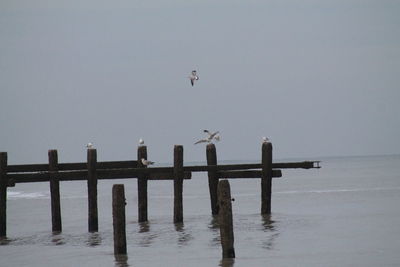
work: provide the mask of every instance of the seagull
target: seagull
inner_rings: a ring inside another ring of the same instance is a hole
[[[93,149],[94,147],[92,143],[90,141],[89,144],[88,142],[86,146],[87,148],[88,149]]]
[[[197,76],[197,72],[198,71],[194,70],[191,72],[191,76],[190,74],[189,78],[191,82],[191,85],[194,86],[194,82],[195,80],[199,80],[199,77]]]
[[[144,158],[142,158],[141,161],[144,166],[147,166],[155,164],[154,163],[154,162],[147,160]]]
[[[139,140],[139,144],[140,146],[144,145],[144,141],[141,137]]]
[[[206,143],[211,143],[214,138],[216,141],[220,141],[219,131],[212,133],[211,132],[207,130],[204,130],[202,131],[208,134],[208,137],[203,139],[201,139],[195,143],[193,144]]]
[[[211,132],[207,130],[203,130],[203,132],[207,133],[210,139],[214,139],[212,138],[216,137],[217,134],[219,134],[219,131],[217,131],[213,133],[211,133]],[[218,139],[220,138],[219,136]]]
[[[270,142],[269,138],[265,137],[262,138],[263,143],[267,143]]]

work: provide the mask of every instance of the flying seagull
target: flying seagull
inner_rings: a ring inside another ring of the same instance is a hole
[[[141,161],[144,166],[147,166],[155,164],[154,163],[154,162],[147,160],[144,158],[142,158]]]
[[[88,149],[93,149],[94,147],[94,146],[90,141],[89,144],[88,142],[86,146],[87,148]]]
[[[190,74],[189,78],[191,82],[191,85],[194,86],[194,82],[195,80],[199,80],[199,77],[197,76],[197,72],[198,71],[194,70],[191,72],[191,76]]]
[[[207,130],[203,130],[203,132],[207,133],[208,137],[203,139],[201,139],[194,144],[205,143],[211,143],[214,138],[216,141],[220,141],[219,131],[217,131],[213,133],[211,133],[211,132]]]

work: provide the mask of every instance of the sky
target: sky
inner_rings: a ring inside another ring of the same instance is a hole
[[[173,0],[169,1],[43,0],[0,0],[0,151],[8,152],[9,164],[47,162],[47,149],[58,149],[60,162],[86,161],[86,143],[91,142],[97,147],[98,160],[134,160],[139,138],[143,138],[148,148],[148,159],[165,163],[172,162],[174,144],[184,145],[184,161],[205,161],[205,144],[193,145],[204,136],[203,130],[220,131],[221,141],[217,143],[218,160],[258,160],[261,156],[261,140],[264,135],[271,139],[275,158],[309,158],[317,160],[321,157],[334,156],[400,154],[400,1],[382,0],[257,0],[243,1]],[[200,78],[192,88],[188,76],[195,68]]]

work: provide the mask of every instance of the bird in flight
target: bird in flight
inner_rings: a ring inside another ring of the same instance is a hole
[[[195,80],[199,80],[199,78],[197,74],[197,72],[198,71],[194,70],[191,72],[191,76],[190,74],[189,78],[191,82],[191,85],[194,86],[194,82]]]
[[[205,143],[211,143],[214,138],[216,141],[220,141],[220,138],[219,131],[213,132],[213,133],[207,130],[203,130],[203,132],[204,132],[208,135],[207,138],[201,139],[194,144]]]

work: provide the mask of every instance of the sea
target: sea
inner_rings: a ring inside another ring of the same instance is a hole
[[[233,215],[235,259],[223,259],[217,218],[211,215],[207,173],[193,173],[192,180],[184,180],[183,205],[183,224],[173,224],[173,181],[148,181],[148,223],[137,223],[137,185],[135,179],[101,180],[98,184],[99,233],[88,233],[87,184],[80,181],[60,182],[63,233],[51,233],[51,223],[49,183],[38,183],[20,184],[8,189],[7,216],[7,238],[0,240],[0,266],[140,266],[225,266],[365,266],[400,266],[400,154],[387,156],[335,157],[313,158],[320,161],[321,169],[298,169],[282,170],[283,177],[273,179],[272,192],[272,213],[269,217],[260,215],[261,199],[260,179],[230,179],[232,197],[236,200],[232,203]],[[127,256],[114,256],[113,249],[112,207],[112,184],[125,184],[126,206]]]

